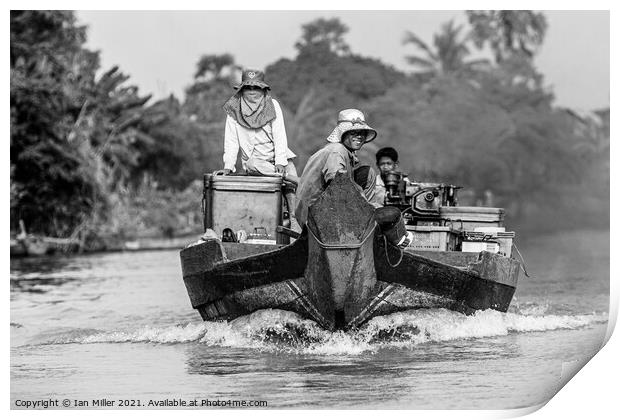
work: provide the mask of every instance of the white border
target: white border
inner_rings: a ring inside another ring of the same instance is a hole
[[[517,410],[484,411],[480,410],[458,411],[418,411],[411,413],[404,411],[390,411],[387,415],[411,419],[412,417],[473,419],[502,418],[524,415],[535,411],[531,418],[561,417],[566,418],[608,418],[610,413],[617,412],[618,361],[616,356],[620,346],[616,333],[601,351],[544,407],[536,412],[537,407]],[[458,10],[464,7],[471,9],[490,9],[499,7],[497,1],[470,1],[465,4],[454,1],[436,1],[418,4],[405,1],[387,1],[368,3],[353,1],[336,3],[328,0],[316,0],[309,4],[284,2],[237,0],[231,3],[178,0],[174,2],[148,2],[149,7],[158,10],[197,10],[201,9],[222,10],[344,10],[436,10],[441,9]],[[559,2],[525,0],[517,2],[502,2],[502,8],[562,10],[611,10],[611,32],[612,44],[617,50],[618,30],[615,4],[610,1],[593,0],[586,2]],[[144,3],[116,0],[88,2],[68,0],[55,2],[43,1],[8,1],[9,8],[24,9],[125,10],[143,9]],[[89,411],[47,411],[29,412],[10,410],[9,415],[17,418],[35,416],[72,418],[85,417],[102,418],[110,415],[119,416],[167,418],[173,413],[166,411]],[[316,411],[301,410],[255,411],[248,412],[223,410],[217,411],[181,411],[183,416],[234,418],[241,415],[262,418],[318,415]],[[618,287],[619,269],[615,264],[611,266],[611,301],[608,338],[615,326],[618,310]],[[4,346],[5,361],[3,367],[6,395],[1,404],[6,411],[10,406],[8,392],[10,383],[9,370],[9,346]],[[611,55],[611,106],[616,110],[617,100],[616,82],[613,75],[618,73],[617,52]],[[4,336],[7,344],[9,333],[10,308],[8,304],[8,289],[5,285],[5,309]],[[617,184],[617,148],[614,144],[611,149],[612,167],[612,192]],[[359,417],[360,412],[333,411],[323,410],[320,415],[344,417]],[[618,238],[618,225],[612,217],[611,238]],[[616,138],[618,118],[612,114],[612,138]],[[9,131],[8,125],[9,105],[5,98],[5,134]],[[3,218],[5,237],[9,236],[8,216]],[[618,261],[617,246],[612,246],[611,261]],[[8,41],[3,44],[4,58],[8,63]],[[7,274],[9,254],[5,248],[4,259]],[[8,183],[4,181],[4,197],[8,197]],[[2,24],[8,26],[8,10]],[[611,208],[619,202],[612,196]],[[9,65],[5,61],[4,72],[9,73]],[[364,415],[381,415],[374,412],[368,412]],[[8,205],[2,209],[8,215]],[[8,142],[5,138],[5,144],[8,149]],[[5,80],[11,78],[7,73]]]

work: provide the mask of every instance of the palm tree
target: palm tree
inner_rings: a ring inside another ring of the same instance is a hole
[[[521,55],[531,60],[544,41],[548,26],[547,19],[543,13],[529,10],[489,10],[475,11],[471,10],[466,12],[472,28],[470,35],[475,44],[480,50],[487,42],[495,56],[496,63],[500,63],[513,55]]]
[[[485,59],[466,60],[470,52],[467,44],[470,40],[467,35],[461,40],[459,36],[463,26],[461,25],[455,27],[453,19],[442,25],[441,31],[433,36],[433,43],[434,49],[411,31],[407,31],[403,40],[403,45],[412,44],[424,53],[422,56],[418,55],[409,55],[405,56],[407,61],[420,69],[419,74],[424,75],[455,74],[464,71],[471,71],[484,66],[490,62]]]

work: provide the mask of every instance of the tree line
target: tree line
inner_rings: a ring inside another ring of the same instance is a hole
[[[494,205],[507,207],[515,222],[525,224],[562,211],[578,220],[587,219],[595,206],[608,222],[609,192],[609,110],[584,116],[555,106],[553,93],[532,61],[543,43],[548,24],[543,14],[530,11],[467,11],[468,25],[445,22],[428,45],[411,30],[402,35],[411,72],[400,71],[382,61],[355,53],[346,42],[347,26],[336,18],[314,20],[302,26],[294,58],[279,58],[264,69],[274,95],[283,106],[290,148],[299,155],[297,166],[300,171],[308,157],[322,146],[340,108],[357,107],[365,111],[371,124],[379,131],[379,138],[362,149],[361,159],[371,164],[377,149],[389,145],[399,150],[401,168],[417,181],[446,181],[472,188],[472,201],[490,191],[496,199]],[[224,116],[221,106],[230,95],[241,65],[232,54],[206,54],[197,58],[196,70],[182,100],[171,96],[158,102],[143,94],[117,66],[102,72],[99,53],[85,48],[86,28],[79,25],[71,11],[11,11],[11,98],[11,225],[14,230],[21,219],[31,232],[60,237],[79,236],[95,241],[101,235],[134,236],[146,231],[169,235],[199,225],[199,195],[201,175],[222,167]],[[492,52],[488,59],[475,58],[480,47]]]

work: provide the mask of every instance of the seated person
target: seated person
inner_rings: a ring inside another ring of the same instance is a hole
[[[316,201],[338,172],[346,172],[353,178],[353,170],[359,163],[356,153],[364,144],[375,139],[377,132],[365,123],[363,113],[355,109],[348,109],[340,112],[338,116],[338,124],[331,134],[327,138],[328,144],[312,155],[307,162],[301,177],[298,189],[298,203],[296,211],[297,220],[303,226],[307,219],[308,207]]]
[[[356,153],[365,144],[375,139],[378,132],[367,124],[363,113],[356,109],[346,109],[339,113],[337,126],[327,138],[328,144],[311,156],[308,161],[301,176],[298,191],[298,203],[296,211],[297,220],[303,226],[307,220],[309,207],[318,199],[338,172],[345,172],[362,187],[365,198],[371,202],[374,195],[376,175],[371,167],[360,166]],[[411,242],[412,236],[407,234],[398,209],[390,207],[376,210],[380,213],[375,214],[375,218],[386,235],[393,244],[404,248]],[[398,233],[397,238],[392,234],[388,234],[387,230]]]
[[[376,153],[376,164],[380,172],[380,176],[377,179],[375,189],[375,202],[384,205],[386,196],[386,190],[384,181],[388,172],[394,171],[398,171],[398,153],[393,147],[385,147],[380,149]],[[408,178],[404,176],[403,180],[406,182],[410,182]]]

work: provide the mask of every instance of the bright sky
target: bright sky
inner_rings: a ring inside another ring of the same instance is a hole
[[[131,76],[130,82],[139,86],[142,93],[152,93],[156,99],[172,93],[182,98],[184,88],[191,83],[198,58],[203,54],[232,53],[238,64],[260,68],[282,57],[294,58],[295,54],[294,44],[301,34],[301,25],[319,17],[339,17],[350,29],[346,39],[353,52],[366,56],[376,57],[405,71],[411,70],[402,57],[415,51],[412,46],[403,46],[401,42],[404,32],[410,30],[429,43],[443,22],[453,19],[458,23],[466,23],[464,11],[437,11],[204,11],[82,11],[77,13],[79,22],[89,26],[87,47],[100,50],[104,69],[118,64],[122,71]],[[546,11],[549,27],[545,42],[536,59],[536,64],[545,76],[546,83],[554,88],[558,105],[587,110],[610,106],[610,20],[608,11]]]

